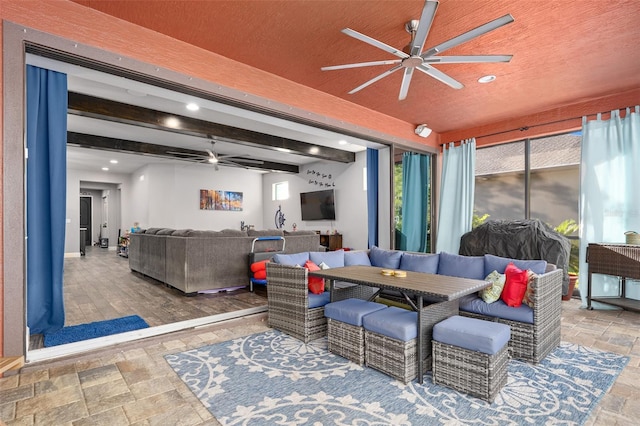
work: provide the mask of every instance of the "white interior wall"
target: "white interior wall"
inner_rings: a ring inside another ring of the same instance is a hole
[[[276,228],[275,215],[280,205],[285,217],[284,229],[291,231],[295,222],[298,230],[316,230],[324,233],[337,231],[343,235],[343,246],[358,249],[367,249],[367,212],[366,193],[363,189],[363,169],[366,165],[366,152],[356,153],[356,162],[349,164],[322,161],[308,164],[302,167],[299,174],[270,173],[263,175],[263,181],[264,227],[270,229]],[[335,189],[336,221],[321,220],[315,221],[302,221],[299,193],[317,191],[331,188]],[[289,183],[290,199],[277,201],[272,200],[272,184],[285,181]]]

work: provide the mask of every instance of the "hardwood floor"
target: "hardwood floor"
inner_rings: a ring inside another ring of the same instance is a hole
[[[115,251],[93,246],[86,248],[86,256],[65,259],[64,270],[64,280],[65,326],[75,325],[117,318],[130,315],[140,315],[151,327],[266,305],[266,287],[256,286],[252,294],[247,288],[226,292],[199,294],[193,297],[188,297],[178,290],[129,269],[128,259],[117,255]],[[32,335],[30,339],[30,349],[42,349],[42,335]]]

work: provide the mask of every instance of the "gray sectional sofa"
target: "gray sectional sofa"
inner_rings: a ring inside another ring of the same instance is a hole
[[[198,292],[244,286],[249,285],[249,257],[254,239],[263,236],[281,236],[285,238],[285,253],[291,253],[306,251],[318,251],[323,249],[319,242],[319,235],[312,231],[289,232],[281,230],[252,230],[244,231],[229,229],[218,231],[195,230],[187,229],[176,230],[168,228],[149,228],[130,235],[129,256],[130,269],[169,285],[189,295],[194,295]],[[282,241],[257,241],[253,251],[278,251],[282,249]]]

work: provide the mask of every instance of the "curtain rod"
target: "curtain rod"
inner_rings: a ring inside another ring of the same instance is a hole
[[[551,121],[552,122],[541,123],[529,126],[524,126],[517,128],[502,131],[478,136],[474,136],[476,139],[481,138],[499,135],[516,131],[526,131],[532,128],[540,127],[578,119],[585,117],[597,116],[599,114],[608,113],[612,111],[607,111],[605,112],[594,113],[576,117],[572,117],[559,120]],[[619,111],[630,109],[632,107],[624,107],[622,108],[618,108]],[[451,142],[445,142],[440,145],[444,145]]]

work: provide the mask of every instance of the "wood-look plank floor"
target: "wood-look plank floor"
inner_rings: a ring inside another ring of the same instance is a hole
[[[199,294],[193,297],[187,297],[180,291],[129,269],[128,259],[117,255],[114,251],[98,247],[87,247],[85,257],[65,258],[63,283],[64,287],[65,319],[65,326],[75,325],[117,318],[130,315],[140,315],[151,327],[266,305],[266,288],[258,285],[252,294],[247,288],[226,292]],[[31,335],[30,340],[30,349],[42,348],[42,335]]]

